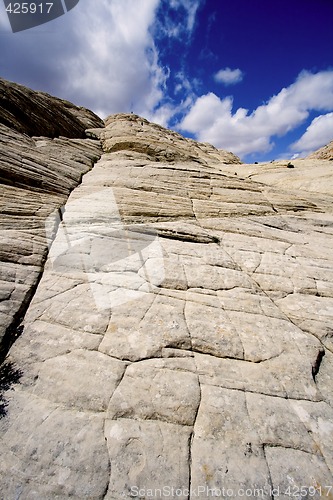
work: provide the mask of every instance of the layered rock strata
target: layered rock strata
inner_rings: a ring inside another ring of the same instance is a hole
[[[76,106],[69,102],[52,96],[46,93],[35,91],[26,87],[0,78],[0,123],[19,132],[32,136],[39,136],[56,137],[63,136],[69,138],[86,138],[85,130],[94,127],[103,127],[104,125],[101,119],[88,109]]]
[[[333,141],[330,142],[330,143],[314,152],[308,156],[308,158],[313,159],[325,160],[329,160],[332,161],[333,159]]]
[[[223,497],[259,496],[268,499],[299,495],[318,498],[331,495],[333,480],[332,314],[333,309],[332,236],[332,191],[293,188],[293,183],[278,186],[280,169],[302,182],[309,172],[300,165],[291,172],[286,166],[271,165],[267,183],[252,176],[257,166],[239,165],[237,159],[206,145],[194,143],[134,115],[115,115],[107,120],[105,130],[90,130],[89,135],[100,139],[105,153],[68,198],[37,291],[22,324],[23,332],[11,349],[6,363],[15,379],[6,392],[6,416],[0,420],[2,434],[0,474],[4,498],[178,498],[185,499]]]
[[[48,242],[46,238],[45,223],[49,215],[65,203],[71,190],[78,185],[83,174],[89,170],[102,153],[100,142],[92,139],[81,139],[85,125],[103,126],[103,122],[89,111],[75,106],[60,100],[5,81],[0,79],[0,187],[1,191],[0,214],[1,233],[0,238],[0,359],[2,360],[9,345],[21,331],[18,327],[38,282],[48,248]],[[66,115],[68,109],[76,110],[78,116]],[[43,137],[35,137],[39,133],[43,133]],[[60,133],[61,137],[52,137]]]

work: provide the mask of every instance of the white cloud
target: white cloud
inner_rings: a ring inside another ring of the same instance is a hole
[[[174,10],[182,12],[182,20],[180,23],[178,19],[174,20],[171,16],[164,17],[163,24],[158,27],[162,29],[163,33],[169,36],[174,37],[180,37],[184,32],[188,38],[192,33],[195,25],[196,15],[202,1],[203,0],[164,0],[167,6]],[[164,7],[162,2],[162,8]]]
[[[310,110],[323,111],[333,110],[333,71],[323,71],[316,74],[312,74],[308,72],[302,72],[294,83],[288,87],[283,89],[266,103],[260,106],[250,114],[247,109],[239,108],[234,114],[232,110],[232,98],[228,97],[221,99],[211,92],[198,98],[193,105],[181,123],[180,128],[196,135],[199,141],[210,142],[217,147],[230,150],[241,156],[253,153],[266,152],[272,149],[273,145],[272,140],[275,135],[282,136],[303,123],[308,118]]]
[[[90,0],[81,0],[79,6],[74,11],[76,17],[72,23],[74,30],[73,51],[70,56],[66,55],[63,62],[67,83],[66,94],[71,101],[78,95],[84,99],[85,104],[101,116],[117,112],[132,111],[167,126],[167,121],[178,108],[165,103],[167,96],[166,87],[170,72],[169,68],[161,65],[158,51],[154,38],[158,27],[163,23],[163,36],[170,37],[182,34],[189,38],[194,28],[197,11],[202,0],[170,0],[170,7],[178,11],[177,21],[173,21],[160,15],[160,9],[163,9],[163,0],[99,0],[92,10]]]
[[[162,65],[158,47],[170,42],[171,37],[181,35],[181,43],[189,43],[194,28],[198,9],[204,0],[99,0],[95,3],[91,0],[80,0],[79,4],[67,14],[45,25],[13,35],[10,30],[7,20],[6,51],[1,52],[2,76],[35,89],[45,91],[91,109],[103,117],[111,113],[132,111],[165,124],[180,112],[184,112],[184,103],[190,94],[195,97],[194,92],[189,90],[194,81],[179,80],[178,96],[183,102],[171,103],[167,87],[171,69]],[[1,17],[0,29],[5,27]]]
[[[144,116],[148,120],[152,122],[160,124],[162,126],[167,127],[169,122],[172,118],[178,111],[177,106],[170,103],[166,103],[159,106],[155,109],[151,111],[147,110]]]
[[[302,156],[307,154],[312,151],[318,149],[333,140],[333,112],[322,115],[315,118],[307,128],[305,132],[300,139],[291,145],[291,149],[298,152]]]
[[[156,21],[158,9],[163,0],[80,0],[77,6],[64,16],[42,26],[15,34],[6,35],[6,51],[1,55],[2,73],[4,77],[36,89],[45,91],[91,109],[103,117],[107,114],[132,110],[140,114],[153,110],[164,97],[166,83],[169,73],[167,68],[162,67],[152,32],[152,27]]]
[[[160,0],[100,0],[94,4],[93,10],[89,0],[81,0],[79,6],[72,11],[75,16],[72,23],[73,35],[73,50],[71,54],[65,54],[62,65],[66,76],[66,93],[74,98],[77,94],[100,115],[132,110],[141,114],[157,105],[163,95],[163,87],[168,76],[168,71],[159,66],[157,50],[149,30],[155,19],[156,11]]]
[[[227,86],[232,85],[238,83],[242,81],[244,76],[242,71],[239,68],[235,69],[230,69],[228,66],[227,68],[219,70],[214,76],[215,81],[221,83],[222,83]]]

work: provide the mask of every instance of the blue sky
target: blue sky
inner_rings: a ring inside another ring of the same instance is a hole
[[[0,3],[0,75],[5,78],[56,95],[93,110],[102,117],[112,113],[132,111],[196,139],[236,153],[246,162],[303,156],[333,139],[333,0],[280,0],[276,2],[265,0],[80,0],[79,4],[67,14],[45,25],[14,34],[10,30],[3,3]]]

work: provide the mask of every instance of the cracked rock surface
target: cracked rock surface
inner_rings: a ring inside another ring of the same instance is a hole
[[[101,146],[99,141],[85,137],[84,129],[96,125],[103,126],[103,122],[91,112],[61,100],[0,79],[0,225],[1,229],[0,238],[0,361],[2,361],[8,347],[20,333],[19,325],[39,280],[53,231],[57,230],[57,217],[48,217],[57,211],[66,201],[70,191],[80,183],[82,175],[92,168],[93,164],[101,155]],[[48,227],[44,226],[48,220]]]
[[[133,115],[120,114],[107,118],[105,129],[90,130],[89,136],[100,138],[105,153],[71,193],[61,215],[39,285],[22,324],[23,333],[13,345],[5,362],[16,376],[5,392],[5,414],[0,421],[1,439],[0,478],[3,498],[145,499],[154,498],[208,499],[214,496],[240,498],[244,490],[260,490],[262,499],[287,498],[303,486],[309,498],[331,497],[333,481],[333,347],[332,340],[333,300],[333,191],[330,161],[316,159],[321,170],[330,173],[330,185],[322,189],[300,188],[310,171],[300,159],[292,173],[281,165],[251,166],[240,164],[234,156],[194,142]],[[279,184],[282,167],[293,177],[290,183]]]

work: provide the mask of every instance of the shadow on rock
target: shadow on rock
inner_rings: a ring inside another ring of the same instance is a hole
[[[22,372],[18,369],[16,369],[14,364],[10,362],[5,362],[0,368],[0,418],[6,416],[6,409],[8,405],[6,398],[4,393],[10,389],[11,389],[12,385],[18,382],[22,376]]]

